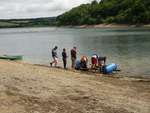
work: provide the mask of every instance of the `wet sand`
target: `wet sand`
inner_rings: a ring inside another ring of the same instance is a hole
[[[109,77],[105,75],[88,73],[76,71],[70,71],[61,69],[38,66],[18,62],[6,61],[0,60],[0,113],[150,113],[150,80],[137,79],[124,77]]]

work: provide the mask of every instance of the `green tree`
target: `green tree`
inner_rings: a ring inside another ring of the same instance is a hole
[[[57,23],[60,25],[74,25],[91,24],[108,23],[112,23],[131,24],[141,24],[150,23],[150,0],[102,0],[99,2],[96,0],[95,0],[90,3],[92,4],[84,4],[74,8],[67,12],[57,17]]]

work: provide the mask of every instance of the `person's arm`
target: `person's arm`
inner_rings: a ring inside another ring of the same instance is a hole
[[[63,51],[62,53],[62,59],[63,57]]]

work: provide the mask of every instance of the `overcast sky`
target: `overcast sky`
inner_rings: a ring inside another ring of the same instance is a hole
[[[72,8],[73,7],[77,6],[83,3],[87,3],[93,1],[91,0],[0,0],[0,19],[17,18],[28,18],[45,17],[56,16]]]

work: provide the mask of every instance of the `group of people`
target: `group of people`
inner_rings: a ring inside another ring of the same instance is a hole
[[[54,61],[50,62],[50,66],[53,66],[54,63],[55,67],[57,66],[58,62],[58,58],[57,51],[58,47],[56,45],[52,50],[52,56],[53,60]],[[76,49],[78,48],[74,47],[71,49],[70,55],[71,53],[71,67],[74,68],[75,68],[75,64],[77,57],[77,53]],[[63,65],[66,70],[67,66],[66,68],[67,65],[67,60],[68,56],[65,48],[63,48],[62,53],[62,57]]]
[[[101,66],[105,65],[106,61],[106,57],[102,57],[95,54],[93,54],[91,58],[91,69],[96,69],[98,67],[103,67]],[[76,67],[77,53],[77,49],[78,48],[74,47],[70,50],[71,60],[71,66],[72,68],[76,68],[75,65]],[[50,66],[53,66],[53,63],[55,67],[57,66],[58,62],[58,58],[57,51],[58,47],[56,45],[52,50],[52,56],[53,60],[54,61],[50,62]],[[85,69],[89,66],[87,66],[88,62],[88,58],[86,56],[82,56],[79,62],[80,63],[80,67]],[[64,69],[68,68],[66,67],[67,65],[67,60],[68,56],[65,48],[63,48],[62,52],[61,56],[62,54],[62,58]]]

